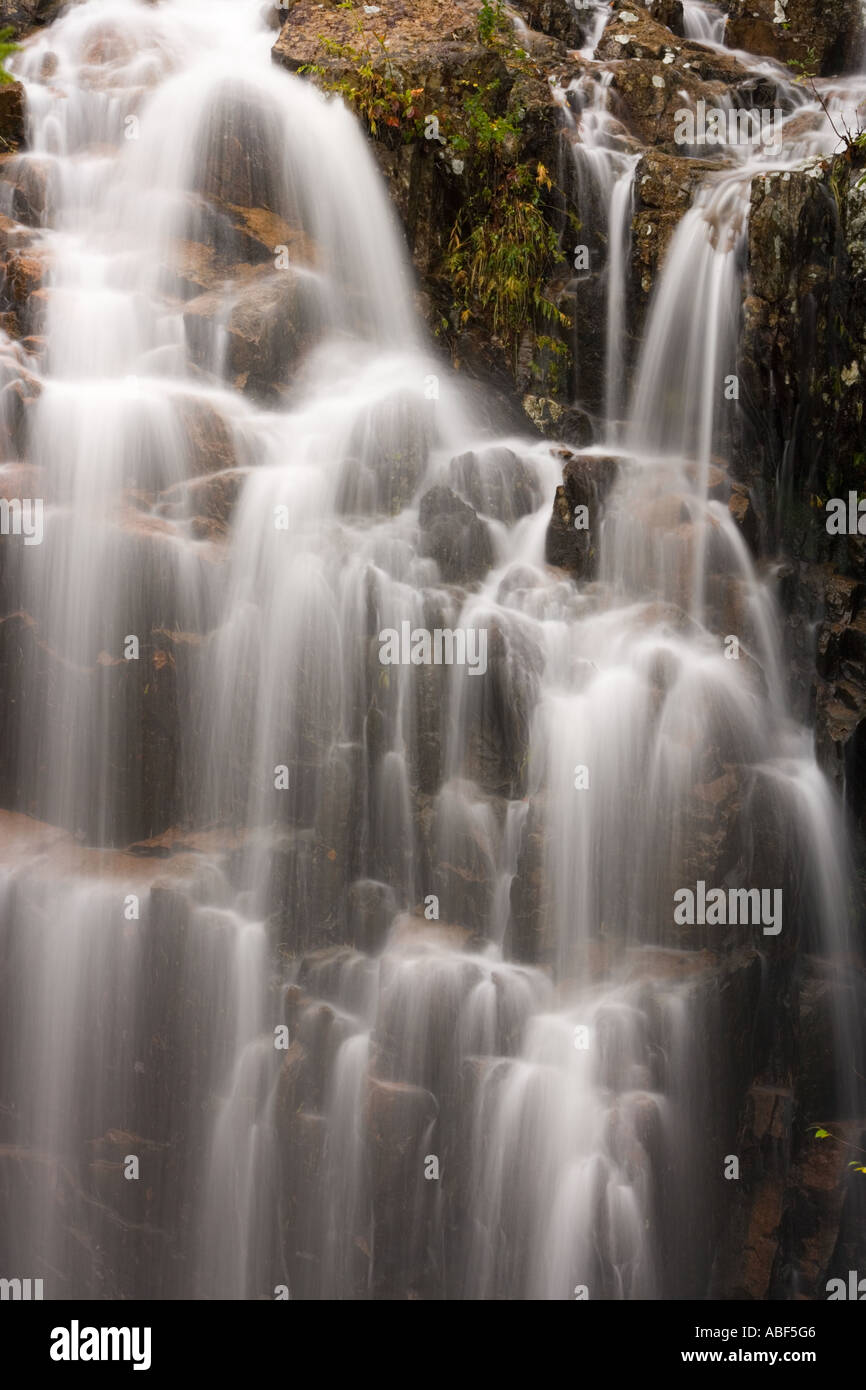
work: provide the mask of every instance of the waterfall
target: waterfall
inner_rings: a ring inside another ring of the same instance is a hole
[[[612,470],[593,582],[578,584],[545,562],[545,535],[564,460],[555,442],[486,431],[416,319],[408,255],[362,130],[343,104],[273,65],[260,0],[89,0],[31,37],[13,62],[29,100],[29,144],[0,178],[37,180],[45,190],[36,246],[46,265],[42,355],[2,342],[3,368],[37,383],[22,456],[45,495],[44,544],[11,552],[3,574],[19,608],[9,729],[16,790],[0,840],[0,1145],[13,1170],[3,1265],[44,1273],[47,1297],[260,1299],[285,1286],[294,1298],[622,1299],[708,1297],[721,1207],[711,1192],[729,1141],[726,1045],[713,971],[787,970],[798,930],[826,955],[843,956],[848,938],[840,813],[787,706],[778,612],[727,505],[731,414],[722,385],[736,367],[750,180],[773,159],[719,166],[681,220],[663,266],[633,374],[625,348],[636,149],[608,107],[607,81],[581,78],[564,100],[579,196],[595,210],[606,262],[598,322],[606,364],[597,442],[570,463]],[[782,890],[782,936],[752,924],[678,924],[674,895],[704,879],[708,888]],[[465,636],[467,660],[382,662],[383,632]],[[688,33],[718,39],[714,7],[686,4]],[[839,1052],[857,1047],[853,1020],[837,1020]]]
[[[683,0],[683,21],[685,37],[707,44],[723,44],[724,34],[726,15],[718,6],[708,3],[704,0]]]
[[[575,337],[575,374],[578,400],[584,399],[580,329],[604,319],[604,400],[586,402],[589,407],[601,408],[611,444],[615,440],[622,406],[626,356],[626,292],[633,206],[633,179],[639,156],[632,149],[633,142],[610,108],[610,71],[571,82],[562,102],[574,159],[575,203],[585,210],[586,226],[592,228],[590,244],[576,246],[575,266],[578,271],[576,296],[578,327]],[[587,264],[582,263],[581,251],[586,252]]]

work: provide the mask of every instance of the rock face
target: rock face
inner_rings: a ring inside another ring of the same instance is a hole
[[[484,576],[492,563],[493,553],[488,531],[473,509],[449,489],[439,486],[426,493],[420,503],[419,521],[422,535],[422,552],[435,559],[444,580],[450,583],[470,583]]]
[[[557,488],[551,519],[546,536],[545,557],[549,564],[563,568],[582,580],[591,577],[597,552],[602,505],[616,477],[618,464],[616,458],[584,457],[569,455],[564,464],[562,485]]]
[[[297,0],[273,49],[274,60],[293,71],[312,66],[312,79],[325,89],[357,94],[354,103],[376,139],[375,150],[387,176],[416,265],[424,276],[434,273],[443,255],[471,175],[460,139],[456,148],[452,140],[462,134],[464,99],[473,91],[488,89],[500,114],[506,111],[515,79],[498,50],[480,43],[477,26],[481,5],[474,0],[431,0],[411,10],[393,0],[388,0],[362,21],[330,5],[323,10],[311,0]],[[365,84],[356,71],[366,61],[376,76]],[[403,94],[409,96],[411,115],[403,112]]]
[[[231,380],[236,388],[257,397],[279,396],[281,387],[288,385],[289,370],[299,357],[305,337],[305,328],[311,317],[303,291],[304,282],[289,270],[266,272],[246,280],[236,291],[225,324],[219,320],[225,309],[225,296],[216,290],[191,300],[185,310],[184,319],[191,356],[196,363],[206,369],[214,367],[223,351]]]
[[[0,85],[0,152],[9,153],[21,147],[25,139],[26,109],[23,86],[17,82]]]
[[[584,42],[586,34],[585,24],[582,20],[579,7],[568,0],[529,0],[520,7],[530,28],[560,40],[569,46],[576,48]]]
[[[68,0],[0,0],[0,27],[11,24],[18,35],[31,28],[49,23],[56,18]]]
[[[642,326],[657,272],[681,217],[691,204],[698,180],[706,174],[708,166],[701,161],[685,161],[657,150],[649,150],[641,159],[636,172],[635,185],[636,192],[632,242],[633,292],[633,313],[630,317],[631,331],[636,335]]]
[[[746,300],[740,366],[745,404],[738,470],[758,493],[771,533],[766,543],[778,546],[792,561],[783,575],[783,598],[789,617],[797,687],[804,717],[817,717],[817,745],[825,766],[838,783],[846,780],[851,809],[859,819],[863,814],[860,772],[866,735],[866,653],[861,633],[866,535],[828,533],[829,502],[862,488],[863,379],[866,372],[866,189],[859,188],[861,173],[844,156],[805,170],[755,179],[749,233],[749,293]],[[813,631],[817,622],[817,673]]]
[[[575,49],[598,24],[597,12],[564,0],[532,0],[521,9],[529,30],[486,24],[480,0],[425,0],[410,10],[398,0],[385,0],[370,13],[294,0],[274,46],[273,59],[349,101],[369,131],[403,226],[423,290],[422,308],[457,369],[497,386],[503,407],[544,433],[581,445],[592,441],[592,427],[570,433],[563,421],[571,403],[571,360],[578,364],[582,403],[592,412],[604,398],[600,335],[590,330],[604,306],[591,300],[592,282],[603,296],[603,276],[585,276],[577,296],[569,266],[574,225],[593,226],[607,209],[590,205],[579,185],[561,114],[565,92],[588,68]],[[682,6],[675,0],[646,7],[616,0],[594,56],[610,63],[610,108],[644,160],[637,175],[627,294],[629,333],[639,334],[646,304],[674,228],[706,172],[701,160],[684,160],[675,139],[677,115],[686,103],[730,104],[739,109],[788,106],[774,79],[743,55],[720,52],[683,37]],[[494,303],[470,291],[486,259],[469,261],[482,228],[499,227],[520,190],[538,219],[525,252],[527,283],[538,287],[532,311],[523,313],[519,328],[504,329]]]
[[[559,161],[561,134],[558,108],[547,80],[552,67],[569,72],[568,52],[556,39],[535,33],[525,49],[509,23],[485,29],[481,0],[426,0],[411,8],[397,0],[385,0],[370,14],[298,0],[290,9],[273,50],[274,61],[294,71],[303,71],[326,92],[336,92],[351,104],[367,127],[401,221],[424,291],[423,307],[433,332],[448,345],[455,365],[468,365],[508,394],[520,372],[518,357],[540,359],[539,338],[551,333],[542,313],[528,315],[518,330],[492,327],[495,306],[472,297],[455,251],[469,246],[477,229],[503,223],[503,209],[522,193],[533,219],[534,231],[516,244],[517,254],[526,258],[527,291],[554,298],[544,283],[563,258],[556,248],[564,201],[551,179]],[[542,5],[554,33],[568,5]],[[511,399],[511,412],[521,415],[519,404]]]
[[[682,154],[675,142],[677,112],[703,98],[708,107],[725,102],[737,108],[788,105],[772,78],[753,69],[747,54],[727,55],[682,37],[657,13],[617,0],[594,57],[615,62],[611,82],[625,121],[644,145],[660,145],[673,154]]]
[[[862,7],[857,0],[822,0],[819,5],[812,0],[729,0],[725,39],[727,46],[771,57],[783,62],[801,62],[824,76],[854,69],[866,28]]]
[[[103,709],[106,727],[125,727],[133,732],[106,765],[106,795],[116,809],[111,826],[111,843],[122,844],[149,837],[178,822],[181,815],[177,703],[179,674],[183,683],[198,644],[195,637],[155,630],[143,644],[138,662],[104,658],[93,667],[74,669],[40,637],[39,628],[28,614],[14,613],[0,620],[0,686],[3,734],[9,745],[25,750],[33,746],[35,717],[57,723],[62,709],[75,702]],[[4,806],[51,820],[54,808],[39,767],[24,754],[20,766],[11,757],[4,762],[2,796]],[[105,833],[103,810],[96,804],[79,806],[76,824],[69,827],[99,844]],[[20,672],[28,671],[27,690],[39,690],[38,717],[33,703],[22,696]]]

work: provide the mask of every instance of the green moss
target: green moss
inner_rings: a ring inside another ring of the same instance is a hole
[[[544,365],[534,369],[555,390],[570,359],[568,346],[552,333],[571,322],[541,289],[557,264],[564,261],[556,228],[561,216],[550,177],[542,164],[519,162],[524,110],[506,78],[498,78],[482,84],[464,79],[438,109],[422,108],[424,88],[408,89],[391,62],[385,39],[376,35],[370,41],[361,18],[356,17],[354,41],[345,44],[320,35],[321,52],[336,63],[305,65],[300,71],[314,76],[321,89],[339,94],[380,141],[410,143],[423,140],[431,153],[435,150],[444,170],[465,180],[459,213],[438,272],[448,283],[454,309],[463,323],[476,316],[500,341],[515,363],[523,330],[549,324],[552,330],[535,341]],[[478,21],[479,40],[498,51],[512,81],[514,72],[539,77],[528,56],[516,43],[501,0],[485,0]],[[351,0],[340,7],[353,12]]]
[[[0,31],[0,85],[9,85],[16,81],[13,75],[6,71],[5,64],[9,56],[20,50],[20,45],[12,41],[15,29],[11,26],[5,26]]]

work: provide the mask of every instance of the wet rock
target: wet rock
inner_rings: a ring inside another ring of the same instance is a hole
[[[443,579],[448,583],[470,584],[479,580],[486,574],[493,562],[493,550],[488,529],[472,508],[447,487],[435,486],[423,496],[420,503],[419,524],[421,535],[421,553],[435,559]]]
[[[288,1141],[280,1147],[281,1184],[280,1227],[285,1264],[289,1274],[292,1297],[321,1298],[319,1220],[322,1174],[326,1170],[328,1127],[324,1117],[301,1110],[293,1118]],[[367,1276],[368,1264],[362,1249],[358,1248],[363,1239],[363,1232],[358,1232],[352,1252],[355,1266],[354,1285],[358,1299],[366,1296],[369,1282]]]
[[[846,1018],[852,1022],[866,1016],[866,987],[862,978],[851,972],[847,977],[835,961],[811,956],[804,959],[799,993],[796,1038],[795,1086],[799,1108],[804,1115],[816,1120],[828,1114],[848,1119],[852,1108],[855,1115],[861,1113],[866,1094],[866,1085],[856,1074],[856,1067],[846,1076],[840,1074],[840,1040],[838,1030],[840,1020]]]
[[[257,207],[276,212],[284,211],[285,183],[282,164],[277,157],[280,140],[280,126],[265,102],[259,102],[248,84],[238,81],[228,85],[225,95],[213,105],[207,124],[202,130],[196,166],[199,172],[195,191],[205,198],[214,202],[248,208]]]
[[[160,1196],[168,1175],[166,1169],[172,1156],[168,1144],[155,1142],[133,1133],[111,1130],[102,1137],[89,1143],[90,1156],[88,1164],[89,1182],[94,1197],[125,1220],[139,1224],[154,1219],[158,1209]],[[125,1173],[126,1160],[131,1156],[137,1157],[139,1176],[137,1180],[127,1180]]]
[[[0,1196],[7,1219],[4,1234],[4,1252],[10,1270],[42,1270],[44,1298],[79,1298],[86,1289],[93,1297],[112,1299],[146,1298],[150,1272],[164,1260],[171,1245],[170,1238],[151,1223],[130,1222],[108,1206],[95,1200],[70,1164],[24,1147],[0,1144]],[[52,1242],[42,1245],[26,1215],[35,1210],[51,1215]],[[121,1180],[125,1188],[141,1187],[140,1183]]]
[[[191,356],[199,367],[212,370],[219,364],[220,338],[224,332],[227,340],[226,363],[230,379],[235,388],[264,399],[278,397],[288,384],[290,370],[296,362],[306,338],[309,302],[301,279],[288,269],[276,273],[250,277],[230,294],[230,307],[225,323],[220,322],[226,306],[226,293],[212,292],[190,301],[184,311],[184,322]]]
[[[428,1260],[428,1228],[437,1202],[438,1182],[424,1179],[425,1157],[437,1154],[436,1127],[438,1108],[435,1097],[428,1091],[413,1085],[369,1077],[366,1102],[366,1122],[371,1150],[373,1224],[376,1254],[374,1294],[378,1297],[402,1298],[423,1296]]]
[[[0,447],[3,457],[9,459],[20,459],[26,455],[32,408],[40,398],[42,391],[42,383],[19,364],[4,362],[0,368],[0,378],[11,376],[11,380],[0,389]],[[45,497],[45,489],[41,492],[19,492],[13,495],[20,497]],[[7,596],[7,605],[12,603],[11,597]]]
[[[432,866],[432,890],[439,899],[443,919],[464,927],[481,938],[488,937],[494,888],[495,868],[485,803],[463,796],[461,791],[446,786],[435,800],[427,850]]]
[[[311,1089],[309,1073],[310,1059],[306,1049],[298,1040],[292,1041],[281,1062],[277,1087],[275,1114],[277,1126],[284,1138],[290,1138],[294,1120],[297,1113],[307,1102],[311,1094]]]
[[[651,149],[640,160],[635,173],[635,213],[633,221],[632,254],[634,292],[634,326],[630,331],[639,334],[658,271],[680,219],[691,204],[699,179],[706,176],[707,165],[682,159]]]
[[[413,673],[413,688],[415,723],[413,778],[420,792],[433,795],[440,785],[444,754],[443,746],[448,694],[448,672],[444,666],[427,665],[418,667]],[[444,613],[442,622],[432,624],[444,628],[450,625]],[[368,745],[369,741],[369,723],[368,719]]]
[[[23,35],[26,30],[51,23],[65,6],[68,0],[0,0],[0,25],[12,25],[17,36]]]
[[[632,7],[624,3],[614,6],[595,53],[596,60],[620,60],[632,58],[643,59],[662,59],[671,47],[671,31],[655,20],[642,5]]]
[[[397,909],[397,903],[392,889],[386,884],[371,880],[359,880],[352,884],[349,893],[349,924],[350,940],[359,950],[375,955],[384,944],[389,928]]]
[[[191,193],[182,235],[171,239],[164,272],[165,292],[187,299],[210,290],[221,290],[227,281],[238,277],[239,272],[249,274],[252,267],[278,268],[284,253],[292,266],[314,267],[318,261],[318,251],[303,230],[268,208],[227,203],[215,204]]]
[[[804,1132],[805,1119],[793,1107],[790,1087],[755,1084],[747,1093],[740,1133],[732,1150],[739,1154],[745,1181],[732,1184],[715,1273],[716,1296],[732,1296],[742,1299],[827,1299],[827,1279],[839,1274],[846,1283],[851,1253],[863,1250],[860,1186],[845,1173],[849,1156],[861,1142],[861,1125],[833,1119],[822,1110],[822,1121],[831,1136],[818,1142]]]
[[[619,461],[611,457],[569,455],[563,469],[563,483],[557,490],[545,544],[546,563],[565,569],[578,578],[591,577],[596,557],[601,511],[605,499],[616,478]],[[587,508],[588,517],[577,511],[581,507]],[[575,523],[588,521],[586,527]]]
[[[702,879],[709,884],[722,883],[737,858],[739,819],[743,796],[740,777],[734,769],[727,767],[717,775],[705,781],[695,783],[682,814],[682,825],[686,839],[683,847],[682,866],[683,882]],[[686,927],[682,944],[694,944],[697,928]]]
[[[217,410],[204,399],[191,396],[176,397],[175,407],[186,445],[188,469],[194,475],[203,475],[233,471],[237,462],[232,435],[227,425]]]
[[[244,470],[235,469],[223,471],[176,485],[160,494],[159,511],[165,515],[189,515],[191,534],[198,540],[221,540],[228,532],[235,507],[247,476]]]
[[[683,21],[683,7],[682,0],[650,0],[646,6],[648,13],[653,20],[668,29],[677,36],[682,36],[684,32]]]
[[[728,500],[728,508],[735,522],[740,529],[746,542],[753,553],[757,554],[759,538],[759,524],[754,505],[748,488],[742,484],[734,482],[731,486],[731,494]]]
[[[855,581],[863,572],[862,538],[827,533],[826,501],[862,488],[862,394],[858,384],[866,372],[866,299],[862,289],[866,255],[866,193],[858,187],[860,172],[843,159],[814,161],[808,169],[758,177],[753,182],[749,237],[750,293],[745,302],[738,371],[741,384],[740,434],[736,442],[735,473],[747,484],[770,533],[764,542],[791,557],[782,589],[792,652],[790,678],[803,719],[817,714],[816,745],[824,767],[841,784],[844,777],[853,810],[861,741],[858,732],[866,707],[866,671],[857,632],[861,606]],[[866,891],[863,835],[858,842],[859,875]],[[814,630],[818,630],[818,679],[814,667]],[[855,815],[862,826],[859,801]]]
[[[627,126],[642,143],[674,146],[680,111],[687,107],[694,109],[699,99],[706,100],[708,107],[720,105],[728,97],[728,88],[720,82],[704,82],[694,73],[670,66],[660,59],[653,61],[644,59],[638,63],[626,63],[614,73],[612,85],[617,95],[616,108]]]
[[[186,673],[198,650],[198,644],[192,636],[153,631],[150,642],[143,644],[141,662],[126,663],[125,728],[137,731],[130,739],[121,795],[122,803],[129,801],[121,841],[150,836],[177,820],[180,812],[178,798],[181,793],[178,701],[179,695],[178,668],[181,676],[180,689],[189,689],[191,684]],[[111,682],[110,668],[101,668]]]
[[[17,150],[24,144],[26,131],[26,102],[22,84],[16,82],[0,85],[0,151],[7,153]]]
[[[397,392],[376,402],[361,415],[353,430],[342,465],[337,498],[337,510],[344,513],[376,513],[397,514],[411,500],[427,467],[434,434],[434,423],[429,403],[408,392]]]
[[[45,253],[22,247],[9,249],[3,260],[3,282],[0,303],[9,309],[14,316],[16,330],[13,336],[22,337],[39,332],[44,318],[45,298],[43,287],[51,264]]]
[[[596,52],[596,58],[615,61],[610,82],[616,95],[614,110],[644,145],[664,145],[670,154],[681,154],[676,138],[679,113],[703,100],[708,107],[719,106],[749,109],[772,106],[790,110],[790,100],[767,74],[753,71],[742,59],[682,38],[680,26],[675,33],[654,17],[652,10],[622,1],[613,11]],[[678,21],[675,10],[671,17],[674,23]]]
[[[747,1227],[744,1240],[740,1279],[741,1296],[763,1299],[769,1296],[784,1204],[786,1153],[791,1137],[792,1097],[789,1089],[757,1085],[750,1089],[746,1101],[744,1157],[748,1155],[751,1168],[758,1170],[752,1179]]]
[[[371,981],[376,981],[379,965],[346,945],[319,948],[305,952],[298,971],[298,984],[308,993],[360,1012]]]
[[[47,267],[45,257],[28,253],[10,251],[5,258],[4,265],[5,282],[2,290],[14,306],[21,307],[34,291],[42,287]]]
[[[527,0],[521,7],[530,28],[559,39],[573,49],[580,47],[585,37],[585,26],[580,17],[579,10],[567,0]]]
[[[781,62],[800,61],[825,76],[856,69],[866,26],[862,9],[857,0],[823,0],[817,5],[814,0],[785,0],[781,6],[774,0],[729,0],[724,42],[730,47],[773,58]]]
[[[348,886],[355,870],[353,856],[355,845],[352,828],[361,818],[362,778],[362,749],[357,745],[344,746],[331,752],[320,781],[320,800],[316,816],[312,871],[312,891],[316,909],[316,931],[318,940],[345,940]],[[313,734],[320,746],[324,745],[330,729],[327,719]]]
[[[517,961],[535,965],[551,965],[557,958],[557,944],[551,920],[549,882],[546,870],[545,841],[542,806],[535,801],[531,806],[524,828],[518,860],[517,871],[512,881],[510,892],[510,900],[512,923],[511,930],[510,951]]]
[[[47,220],[49,205],[49,184],[50,164],[33,156],[17,156],[7,154],[0,156],[0,172],[4,181],[13,185],[12,206],[12,215],[19,222],[31,227],[39,227]]]
[[[509,799],[521,798],[525,793],[528,773],[531,726],[544,661],[541,651],[522,625],[501,620],[488,624],[487,673],[467,684],[463,706],[466,752],[464,772],[486,792]]]
[[[537,484],[529,468],[512,450],[502,447],[495,447],[484,450],[464,453],[452,459],[448,469],[450,486],[467,501],[475,511],[510,524],[534,510],[538,503]]]
[[[572,405],[566,408],[558,418],[556,428],[555,437],[577,449],[586,447],[593,443],[595,431],[590,415],[580,407]]]
[[[43,726],[62,727],[68,709],[100,709],[106,730],[128,730],[121,750],[108,738],[93,755],[104,763],[102,785],[95,776],[92,797],[81,801],[70,829],[82,832],[93,843],[108,833],[113,845],[146,839],[175,823],[179,813],[178,667],[185,683],[199,644],[192,635],[155,631],[142,641],[139,661],[106,660],[90,668],[72,667],[40,639],[38,627],[29,615],[18,613],[0,621],[0,678],[9,748],[22,749],[20,765],[4,764],[0,790],[5,805],[49,820],[56,808],[52,783],[38,759],[33,760],[35,719]],[[109,832],[105,814],[111,811]]]

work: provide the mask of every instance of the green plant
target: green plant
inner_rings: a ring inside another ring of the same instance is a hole
[[[837,1135],[833,1134],[824,1127],[814,1124],[807,1127],[810,1131],[814,1131],[813,1137],[818,1140],[831,1139],[847,1148],[860,1154],[864,1154],[864,1150]],[[861,1160],[852,1160],[847,1163],[848,1168],[853,1168],[855,1172],[866,1174],[866,1164]]]
[[[356,27],[364,46],[358,48],[320,34],[319,43],[326,54],[343,62],[352,69],[352,73],[335,78],[322,64],[304,64],[298,72],[316,76],[322,88],[341,96],[366,123],[372,135],[379,135],[380,124],[399,132],[403,140],[410,140],[423,132],[423,119],[416,103],[423,94],[423,88],[405,89],[396,81],[384,37],[373,34],[384,60],[381,65],[377,63],[359,20]],[[346,4],[340,8],[353,8]]]
[[[496,79],[482,87],[472,83],[474,89],[464,97],[462,111],[458,118],[462,129],[456,129],[450,140],[451,147],[458,153],[472,151],[481,154],[488,154],[504,144],[509,137],[517,138],[519,134],[519,115],[495,115],[488,108],[493,105],[500,83]]]
[[[531,366],[532,377],[537,381],[546,383],[546,390],[556,395],[567,386],[567,371],[571,361],[571,353],[567,344],[563,341],[544,334],[537,334],[536,339],[536,348],[545,355],[547,360],[542,364],[532,361]],[[563,327],[570,322],[562,314]]]
[[[549,197],[554,188],[544,165],[516,165],[524,108],[504,95],[500,78],[483,84],[465,81],[434,111],[419,108],[424,88],[407,89],[391,61],[384,35],[370,34],[362,18],[355,16],[353,41],[344,43],[320,34],[319,45],[332,63],[307,64],[299,71],[315,75],[320,88],[340,94],[378,139],[424,140],[451,175],[462,175],[470,159],[467,182],[445,254],[438,269],[449,283],[454,307],[464,323],[474,314],[487,324],[516,362],[523,330],[546,322],[558,328],[570,327],[570,321],[541,289],[555,264],[564,261],[554,223],[562,214]],[[479,18],[479,33],[485,42],[498,44],[510,70],[526,71],[529,55],[507,42],[510,31],[501,0],[485,0]],[[545,364],[533,370],[552,384],[560,380],[571,355],[562,338],[549,333],[535,342]],[[355,12],[352,0],[345,0],[339,8]],[[449,320],[443,319],[442,330],[448,332]]]
[[[521,335],[526,326],[540,319],[568,328],[571,322],[544,293],[542,287],[553,264],[564,260],[558,244],[558,238],[546,214],[544,196],[553,186],[545,166],[538,164],[534,173],[526,164],[508,172],[490,195],[487,215],[477,219],[465,238],[460,235],[460,219],[454,227],[446,263],[464,322],[478,312],[515,358]]]
[[[12,26],[6,26],[0,29],[0,85],[8,85],[14,83],[16,79],[5,69],[5,63],[9,56],[16,52],[20,51],[20,45],[13,41],[14,30]]]
[[[503,0],[482,0],[481,10],[478,19],[477,30],[480,41],[488,46],[505,23]]]
[[[806,51],[805,58],[789,59],[787,65],[797,76],[796,80],[801,83],[806,82],[812,82],[819,74],[819,60],[815,49],[810,46]]]

